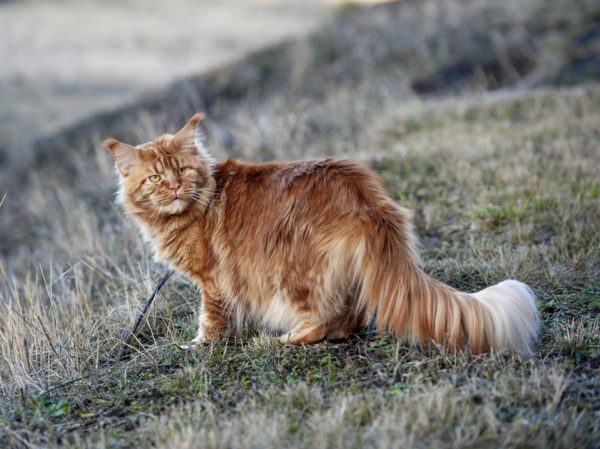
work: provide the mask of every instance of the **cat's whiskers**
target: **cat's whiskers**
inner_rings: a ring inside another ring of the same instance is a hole
[[[212,205],[211,205],[209,201],[205,200],[206,199],[191,198],[191,201],[200,205],[206,209],[204,210],[209,210]]]
[[[205,206],[208,211],[210,208],[214,208],[216,211],[216,206],[213,202],[219,201],[223,201],[221,200],[216,200],[213,198],[208,198],[198,193],[196,193],[189,197],[194,201]]]
[[[196,191],[195,193],[190,196],[193,198],[198,195],[199,195],[204,199],[207,201],[207,209],[211,207],[215,208],[216,211],[216,207],[215,203],[227,201],[226,200],[232,197],[227,197],[225,193],[221,192],[220,198],[216,198],[214,194],[209,198],[206,198],[202,195],[203,191]]]
[[[190,198],[196,199],[200,198],[205,200],[208,202],[213,200],[214,199],[203,195],[203,192],[199,191],[196,191],[190,195]]]
[[[152,225],[153,227],[156,224],[160,216],[159,209],[157,209],[159,208],[155,209],[156,213],[156,217],[155,217],[153,222]]]
[[[158,209],[154,208],[148,210],[142,214],[140,218],[149,223],[154,218],[154,222],[153,220],[152,225],[153,227],[156,223],[159,217]],[[151,212],[151,216],[148,218],[145,217],[146,213],[147,214]],[[155,216],[156,213],[156,217],[153,216]]]

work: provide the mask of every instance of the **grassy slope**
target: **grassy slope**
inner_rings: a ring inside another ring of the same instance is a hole
[[[303,82],[293,96],[286,89],[231,95],[232,99],[213,104],[211,129],[216,153],[261,158],[336,154],[369,161],[380,173],[390,194],[415,212],[425,269],[438,279],[469,292],[510,277],[528,282],[537,294],[542,315],[542,337],[531,360],[523,360],[500,354],[477,357],[446,355],[438,348],[412,348],[367,330],[348,340],[292,349],[277,344],[272,333],[253,327],[237,338],[184,353],[175,346],[194,336],[198,292],[183,279],[171,280],[158,298],[131,358],[113,367],[122,328],[127,328],[160,273],[134,231],[117,210],[107,207],[109,191],[107,158],[72,158],[71,179],[59,178],[60,166],[31,178],[23,208],[38,221],[36,231],[21,234],[0,265],[0,294],[7,303],[0,317],[1,445],[79,445],[184,447],[199,446],[274,447],[505,446],[546,447],[594,446],[600,439],[599,374],[600,354],[600,239],[596,228],[600,218],[600,184],[596,173],[600,163],[600,85],[487,94],[468,92],[456,98],[421,100],[408,87],[411,77],[397,66],[380,65],[373,80],[360,76],[335,86],[335,63],[314,83]],[[149,114],[139,117],[138,135],[157,133],[156,123]],[[319,60],[307,45],[307,60]]]

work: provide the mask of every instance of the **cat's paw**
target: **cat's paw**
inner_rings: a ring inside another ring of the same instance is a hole
[[[200,345],[208,340],[201,329],[199,329],[197,336],[191,341],[186,345],[181,345],[180,348],[184,350],[189,350],[194,348],[195,347]]]
[[[187,344],[185,345],[179,345],[179,348],[185,351],[191,350],[205,342],[209,340],[203,336],[198,336]]]
[[[287,333],[282,335],[279,339],[280,343],[284,345],[292,345],[292,337],[291,332],[289,332]]]
[[[198,334],[190,343],[191,346],[199,345],[209,340],[204,334],[201,330]]]
[[[203,336],[197,336],[197,337],[188,343],[189,344],[178,345],[179,349],[183,350],[184,351],[188,351],[193,349],[198,346],[206,340]]]

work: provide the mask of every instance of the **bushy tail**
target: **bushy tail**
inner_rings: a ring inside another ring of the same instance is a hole
[[[376,211],[366,223],[364,255],[360,269],[361,277],[360,281],[361,291],[357,314],[365,313],[374,317],[378,329],[393,331],[397,336],[406,335],[413,340],[421,342],[433,341],[456,350],[469,346],[473,353],[506,350],[524,355],[531,355],[531,344],[537,339],[539,316],[532,291],[523,283],[513,280],[506,281],[473,294],[463,293],[430,277],[419,268],[420,262],[416,249],[416,239],[409,211],[393,203],[382,188],[373,183],[369,210]]]
[[[365,259],[362,298],[360,304],[371,316],[375,315],[375,322],[379,329],[393,331],[397,336],[406,335],[414,341],[422,342],[433,341],[456,350],[469,345],[473,353],[506,350],[523,355],[531,355],[531,345],[537,338],[539,316],[532,291],[527,285],[515,280],[508,280],[473,294],[463,293],[428,276],[418,267],[418,258],[414,249],[414,235],[406,220],[398,225],[401,220],[390,221],[392,225],[379,227],[380,233],[373,246],[368,251]]]
[[[392,331],[397,335],[406,335],[414,341],[424,342],[429,341],[448,346],[454,350],[462,348],[469,344],[472,352],[476,354],[481,352],[507,350],[523,355],[531,355],[531,345],[537,337],[538,327],[538,315],[533,294],[527,285],[515,280],[508,280],[473,294],[463,293],[429,277],[417,267],[405,269],[402,277],[391,276],[376,288],[373,296],[368,295],[374,302],[370,304],[372,311],[376,306],[376,324],[379,329]]]

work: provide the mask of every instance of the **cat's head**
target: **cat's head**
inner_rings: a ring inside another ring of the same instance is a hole
[[[163,135],[152,142],[134,147],[111,138],[104,141],[103,146],[112,152],[120,179],[120,189],[118,193],[118,200],[128,212],[150,221],[159,216],[182,214],[200,208],[204,210],[209,202],[215,182],[212,177],[213,161],[208,151],[205,137],[199,125],[204,115],[198,113],[175,135]]]

